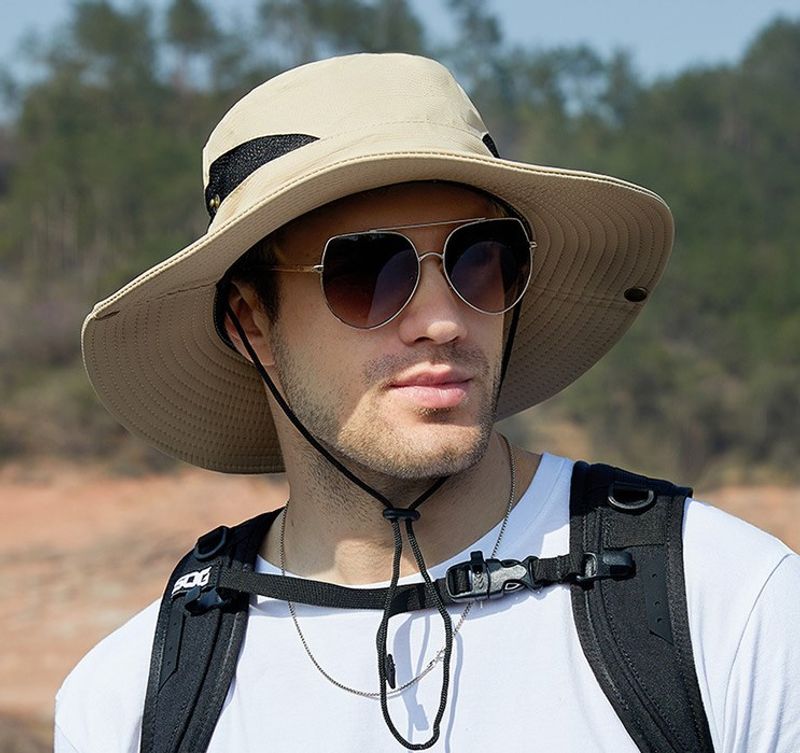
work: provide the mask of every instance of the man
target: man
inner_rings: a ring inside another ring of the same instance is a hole
[[[357,55],[315,63],[285,73],[251,92],[226,115],[209,139],[204,156],[206,199],[212,219],[207,235],[96,306],[84,325],[84,355],[90,378],[107,407],[131,430],[167,452],[201,466],[229,472],[287,472],[291,497],[259,539],[254,569],[292,587],[287,599],[253,595],[231,685],[210,681],[199,694],[220,693],[220,712],[205,722],[209,751],[376,750],[632,751],[650,749],[624,723],[581,648],[569,593],[599,573],[564,571],[535,593],[519,587],[500,599],[446,603],[440,587],[403,590],[407,583],[435,580],[479,550],[490,558],[560,562],[570,549],[570,460],[510,446],[492,428],[495,421],[550,397],[591,366],[626,330],[659,278],[672,244],[670,211],[656,194],[613,178],[503,161],[477,112],[447,71],[432,61],[405,55]],[[800,647],[800,559],[774,538],[691,499],[686,504],[682,541],[689,637],[688,655],[708,723],[701,726],[716,752],[800,750]],[[159,608],[155,603],[96,647],[67,678],[56,703],[56,751],[148,751],[167,714],[183,720],[198,699],[175,685],[175,665],[193,671],[186,631],[151,655]],[[180,626],[232,605],[209,585],[210,569],[185,572],[168,586],[164,626],[176,615]],[[324,583],[380,588],[382,610],[311,606],[287,573]],[[393,614],[396,596],[412,592],[427,600],[423,610]],[[195,556],[208,562],[226,538],[199,541]],[[184,728],[175,726],[162,749],[180,749]],[[486,562],[472,555],[474,586]],[[145,703],[162,717],[141,724]],[[162,690],[174,700],[159,707]]]

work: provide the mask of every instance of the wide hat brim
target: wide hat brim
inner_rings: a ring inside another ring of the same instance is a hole
[[[83,325],[83,363],[103,405],[129,430],[166,453],[200,467],[237,474],[283,471],[281,452],[263,384],[253,366],[221,340],[214,319],[216,284],[237,257],[261,238],[304,213],[339,198],[374,187],[412,181],[441,180],[472,186],[499,197],[528,220],[536,240],[532,280],[522,303],[517,334],[498,404],[498,420],[535,405],[558,393],[598,361],[625,332],[644,305],[625,296],[633,287],[651,291],[662,273],[672,245],[673,223],[668,207],[655,193],[612,177],[503,160],[464,148],[464,134],[418,133],[418,149],[406,133],[368,140],[351,133],[337,151],[328,144],[315,159],[316,143],[258,169],[226,199],[205,236],[138,277],[115,294],[97,304]]]

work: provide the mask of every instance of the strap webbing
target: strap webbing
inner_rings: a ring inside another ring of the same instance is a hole
[[[267,513],[229,530],[227,545],[209,561],[197,547],[183,558],[168,581],[162,600],[155,634],[143,715],[140,753],[200,753],[207,749],[234,674],[248,618],[249,600],[245,597],[232,599],[224,609],[213,609],[193,614],[185,610],[183,600],[174,600],[171,596],[179,578],[210,566],[224,566],[231,569],[251,569],[264,536],[277,513]]]
[[[533,590],[558,583],[572,582],[585,576],[585,556],[579,552],[546,559],[530,557],[522,562],[514,560],[480,560],[489,572],[486,587],[476,592],[471,590],[475,584],[474,561],[460,563],[449,570],[449,577],[437,579],[433,584],[443,604],[452,605],[473,598],[493,598],[520,587],[526,587]],[[252,594],[314,606],[345,609],[384,609],[389,588],[355,588],[307,579],[221,567],[210,577],[208,589],[217,588],[220,592]],[[389,609],[390,615],[437,608],[436,600],[423,582],[398,586]],[[224,604],[209,600],[209,608],[224,607]],[[195,593],[195,598],[199,598],[202,591]],[[494,591],[490,590],[494,578]]]
[[[604,581],[572,588],[573,612],[583,650],[606,696],[642,753],[713,753],[713,745],[699,690],[691,646],[682,559],[682,525],[685,500],[691,490],[603,465],[576,463],[572,478],[570,547],[602,552],[626,550],[636,559],[637,577],[615,583]]]
[[[536,589],[556,583],[572,583],[573,610],[582,646],[601,686],[640,750],[646,753],[714,753],[693,664],[682,566],[682,507],[688,490],[603,466],[593,467],[578,463],[573,474],[570,554],[547,559],[487,560],[474,551],[469,562],[459,563],[433,584],[440,603],[452,604],[471,599],[495,598],[518,588]],[[259,547],[277,513],[268,513],[229,530],[221,540],[210,534],[177,566],[164,593],[154,642],[141,739],[141,753],[199,753],[206,751],[232,679],[248,619],[249,593],[329,607],[384,609],[386,589],[358,589],[252,572]],[[436,608],[436,601],[423,583],[398,586],[390,605],[390,614]],[[642,504],[624,497],[632,490],[655,490]],[[628,512],[611,508],[609,501],[618,483],[617,503]],[[187,590],[178,581],[203,583]]]

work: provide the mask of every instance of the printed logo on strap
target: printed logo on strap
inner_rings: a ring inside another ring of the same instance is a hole
[[[175,596],[180,591],[187,591],[197,586],[201,587],[207,585],[210,578],[211,568],[210,566],[202,570],[194,571],[182,576],[175,582],[171,596]]]

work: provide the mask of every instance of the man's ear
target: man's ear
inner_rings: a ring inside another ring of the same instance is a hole
[[[242,283],[231,283],[229,287],[228,304],[238,320],[250,344],[255,351],[263,366],[268,367],[273,365],[274,361],[269,336],[270,320],[263,310],[255,290],[249,285]],[[240,354],[252,363],[252,359],[243,342],[238,330],[231,319],[230,312],[226,310],[224,321],[226,332],[230,340]]]

